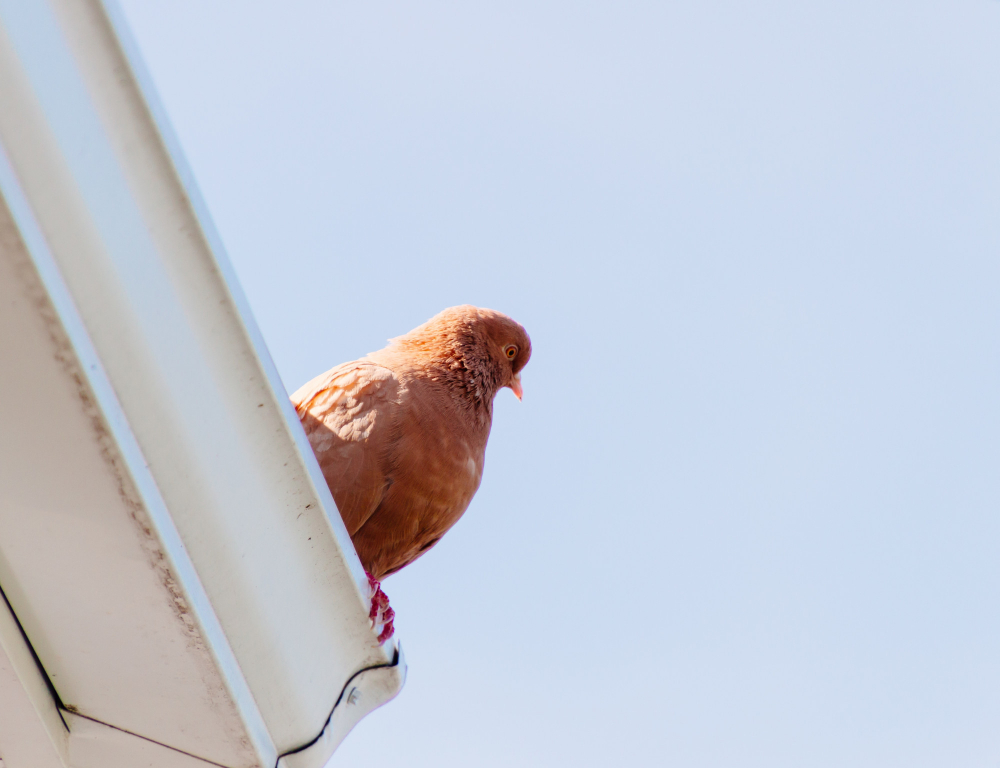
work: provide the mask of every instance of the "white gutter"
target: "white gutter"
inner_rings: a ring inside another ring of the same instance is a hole
[[[59,765],[128,765],[135,742],[161,756],[141,759],[287,768],[320,767],[359,718],[399,692],[406,670],[396,646],[378,646],[368,624],[367,579],[146,76],[117,8],[99,0],[0,1],[0,267],[0,302],[6,301],[0,327],[0,553],[0,584],[14,613],[0,624],[0,759],[14,768],[5,701],[28,701]],[[39,667],[26,664],[33,651],[52,685],[70,746],[37,699]],[[3,684],[5,664],[22,689]]]

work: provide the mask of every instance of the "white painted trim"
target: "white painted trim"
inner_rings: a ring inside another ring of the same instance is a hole
[[[0,0],[0,189],[160,545],[236,709],[256,760],[265,768],[306,744],[297,760],[320,766],[355,722],[336,709],[346,682],[359,675],[378,682],[375,706],[394,696],[404,681],[405,662],[393,666],[396,645],[379,646],[368,623],[368,582],[301,426],[293,410],[119,12],[112,0]]]
[[[63,328],[70,340],[90,390],[97,402],[149,516],[202,634],[214,657],[224,680],[246,726],[254,750],[263,765],[271,765],[277,760],[277,751],[208,598],[127,421],[92,343],[14,174],[6,154],[0,145],[0,191],[17,225],[25,245]]]

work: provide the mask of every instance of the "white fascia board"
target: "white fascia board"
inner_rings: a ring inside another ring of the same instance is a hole
[[[305,436],[269,356],[116,8],[98,0],[0,1],[0,138],[5,156],[0,173],[0,190],[60,323],[168,564],[231,699],[257,762],[266,766],[287,752],[311,756],[295,765],[321,766],[341,738],[324,738],[347,682],[363,670],[398,664],[398,648],[378,645],[368,622],[367,580]],[[23,591],[10,599],[46,669],[59,638],[45,639],[46,623],[31,612],[31,595]],[[392,683],[368,698],[378,705],[397,693],[405,669],[396,669]]]
[[[0,289],[3,359],[14,362],[0,374],[0,446],[5,460],[0,475],[0,585],[25,626],[63,704],[148,739],[159,739],[233,765],[271,765],[278,753],[96,352],[7,159],[0,150]],[[26,691],[39,690],[29,664],[17,667]],[[31,701],[44,720],[47,711],[36,694]],[[126,613],[131,620],[124,625],[104,616]]]

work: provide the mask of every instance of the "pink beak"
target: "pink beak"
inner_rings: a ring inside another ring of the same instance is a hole
[[[514,375],[512,382],[510,385],[510,387],[520,402],[523,396],[523,390],[522,386],[520,373]]]

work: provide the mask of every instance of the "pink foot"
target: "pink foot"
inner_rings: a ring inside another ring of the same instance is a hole
[[[394,610],[390,607],[388,598],[381,588],[380,584],[366,571],[371,592],[371,606],[369,617],[372,623],[372,630],[378,634],[377,641],[382,644],[394,635]]]

